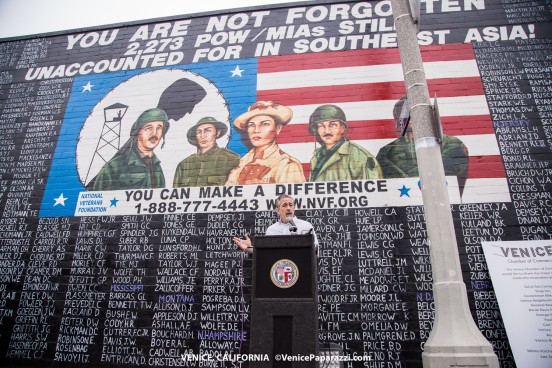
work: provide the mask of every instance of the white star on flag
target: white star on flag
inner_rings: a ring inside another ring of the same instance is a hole
[[[63,193],[61,193],[61,195],[57,198],[53,198],[55,199],[55,203],[54,206],[58,205],[59,204],[63,206],[65,206],[65,201],[69,198],[65,198],[63,195]]]
[[[239,66],[236,66],[236,68],[230,72],[232,73],[231,77],[239,76],[242,77],[242,72],[245,70],[240,69]]]
[[[85,92],[86,91],[92,92],[90,91],[92,91],[92,87],[93,87],[95,86],[91,84],[89,80],[88,83],[84,86],[82,86],[83,90],[81,93]]]

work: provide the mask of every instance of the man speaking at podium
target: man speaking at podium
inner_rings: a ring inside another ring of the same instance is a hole
[[[265,235],[286,235],[305,234],[312,233],[314,238],[314,244],[317,249],[318,247],[318,241],[312,225],[307,221],[299,219],[295,216],[295,205],[294,200],[290,195],[282,194],[277,198],[275,203],[277,212],[279,216],[279,220],[267,228]],[[253,253],[252,241],[246,233],[244,240],[238,237],[233,237],[233,242],[241,249],[249,253]]]
[[[319,351],[318,320],[317,306],[318,274],[316,270],[317,261],[315,251],[318,245],[312,223],[295,218],[295,203],[293,198],[288,195],[280,195],[275,202],[275,210],[279,217],[278,221],[267,228],[265,235],[255,239],[255,251],[253,251],[252,242],[247,233],[243,239],[234,236],[233,242],[245,252],[253,253],[249,346],[251,354],[265,354],[272,358],[272,362],[263,363],[251,362],[250,368],[292,368],[292,363],[282,361],[278,358],[283,355],[317,356]],[[314,361],[298,363],[293,363],[294,367],[318,368],[318,364]],[[312,238],[308,235],[302,237],[301,234],[312,234]],[[314,240],[315,250],[312,246]],[[300,236],[289,236],[296,234]]]

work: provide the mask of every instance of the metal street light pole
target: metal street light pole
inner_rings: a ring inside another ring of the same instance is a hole
[[[478,329],[470,312],[465,285],[463,281],[457,246],[440,147],[436,139],[432,124],[433,114],[419,47],[416,28],[409,10],[409,0],[392,0],[393,12],[401,60],[410,108],[410,114],[413,128],[417,159],[421,183],[425,217],[430,248],[435,306],[435,317],[433,328],[427,341],[422,355],[424,368],[471,367],[499,367],[498,359],[491,346]]]

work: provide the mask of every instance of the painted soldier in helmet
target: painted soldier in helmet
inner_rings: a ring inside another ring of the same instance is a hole
[[[224,185],[228,177],[229,172],[237,166],[240,158],[239,155],[225,148],[220,148],[215,141],[227,133],[228,127],[223,123],[212,117],[204,117],[188,130],[187,134],[187,138],[190,143],[197,147],[197,152],[189,156],[180,162],[176,169],[173,184],[174,187],[209,186],[215,186]]]
[[[404,136],[401,136],[400,114],[406,99],[406,94],[397,101],[394,107],[393,113],[395,121],[398,138],[381,148],[377,155],[377,159],[381,166],[384,178],[396,178],[419,177],[416,151],[412,127],[412,121],[406,130]],[[466,182],[468,171],[468,149],[461,140],[456,137],[448,135],[442,135],[441,151],[445,173],[446,176],[457,176],[460,194],[462,194]]]
[[[143,112],[132,126],[129,139],[109,161],[105,163],[97,175],[90,184],[94,191],[150,188],[161,188],[165,186],[165,180],[159,160],[153,151],[164,138],[169,128],[168,116],[163,109],[153,108]]]
[[[310,117],[309,122],[309,132],[322,146],[316,150],[311,162],[310,181],[337,181],[382,178],[381,170],[376,158],[361,146],[346,139],[344,134],[348,132],[348,125],[345,114],[342,109],[335,105],[328,104],[317,107]]]

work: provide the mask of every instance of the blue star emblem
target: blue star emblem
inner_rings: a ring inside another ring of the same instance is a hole
[[[117,202],[120,201],[115,197],[111,200],[110,201],[110,207],[115,207],[117,206]]]
[[[406,195],[408,197],[410,197],[409,192],[411,189],[412,188],[408,188],[403,184],[402,188],[398,189],[400,192],[400,197],[403,197],[401,196]]]

